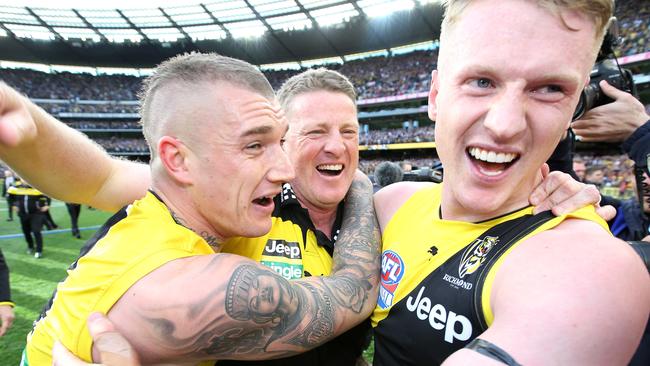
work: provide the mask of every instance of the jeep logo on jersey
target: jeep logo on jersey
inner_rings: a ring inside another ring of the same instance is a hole
[[[409,311],[415,313],[418,319],[423,321],[427,321],[432,329],[439,331],[444,330],[444,340],[449,343],[453,344],[454,340],[465,341],[469,339],[472,334],[472,324],[468,318],[445,308],[442,304],[434,304],[430,298],[423,295],[425,288],[423,285],[420,289],[415,300],[411,295],[407,299],[406,306]]]
[[[279,239],[269,239],[266,245],[262,254],[263,256],[282,257],[293,259],[301,259],[301,251],[298,243],[294,242],[287,242],[283,240]]]
[[[475,272],[485,260],[488,253],[499,241],[498,237],[487,236],[483,239],[476,239],[463,253],[459,267],[459,276],[461,279],[467,274],[471,274]]]
[[[396,252],[389,250],[383,252],[382,256],[381,271],[381,285],[379,291],[378,305],[382,308],[385,309],[392,305],[395,291],[404,274],[405,268],[404,263],[401,258]]]

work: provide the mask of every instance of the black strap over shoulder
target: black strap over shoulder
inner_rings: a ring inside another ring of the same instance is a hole
[[[640,256],[649,272],[650,274],[650,243],[643,241],[627,241],[630,245],[637,253]]]
[[[482,233],[475,241],[485,241],[495,237],[498,241],[498,246],[494,249],[494,253],[481,269],[477,282],[478,287],[475,293],[475,310],[482,329],[487,329],[487,322],[480,307],[482,303],[482,290],[486,278],[492,267],[501,256],[506,251],[521,239],[542,225],[555,217],[551,211],[545,211],[534,215],[525,215],[513,220],[506,221],[500,224],[494,226]]]
[[[472,350],[478,353],[505,364],[509,366],[522,366],[509,354],[506,351],[492,343],[482,339],[476,338],[465,347],[467,349]]]

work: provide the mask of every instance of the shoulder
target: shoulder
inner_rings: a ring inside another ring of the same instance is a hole
[[[376,214],[381,228],[383,230],[394,214],[413,194],[422,189],[435,186],[435,183],[425,182],[399,182],[385,187],[378,191],[374,196],[374,202]]]
[[[570,349],[559,351],[568,363],[591,363],[577,361],[587,354],[593,355],[594,364],[619,364],[627,362],[625,358],[633,353],[645,326],[650,308],[650,283],[647,272],[640,259],[626,243],[615,238],[594,222],[569,219],[557,227],[531,237],[512,251],[506,258],[496,274],[490,299],[494,313],[495,330],[525,322],[536,339],[547,343],[561,334]],[[609,350],[593,350],[594,344],[608,344]]]
[[[599,225],[594,222],[578,219],[568,219],[555,227],[528,238],[507,257],[504,262],[503,270],[520,272],[525,271],[538,272],[543,276],[553,275],[568,276],[577,281],[605,284],[630,276],[639,279],[647,278],[648,274],[643,267],[641,261],[628,244],[614,237]]]

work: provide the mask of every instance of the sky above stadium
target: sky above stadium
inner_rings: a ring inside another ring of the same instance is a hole
[[[133,8],[146,8],[171,7],[179,5],[196,4],[200,3],[200,0],[140,0],[136,1],[130,0],[112,0],[108,1],[88,0],[59,0],[55,1],[49,0],[0,0],[0,5],[11,6],[25,6],[51,8],[59,8],[96,9],[113,9],[118,8],[122,9]]]

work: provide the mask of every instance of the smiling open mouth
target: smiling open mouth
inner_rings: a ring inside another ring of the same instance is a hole
[[[269,206],[273,201],[272,197],[261,197],[253,200],[253,203],[263,206]]]
[[[332,176],[337,176],[341,174],[343,170],[343,165],[341,164],[321,164],[323,165],[318,165],[316,168],[319,172],[325,175]]]
[[[467,152],[473,162],[474,161],[477,165],[480,172],[488,176],[495,176],[500,174],[512,165],[519,159],[519,155],[515,153],[505,153],[486,150],[476,147],[469,147]]]

